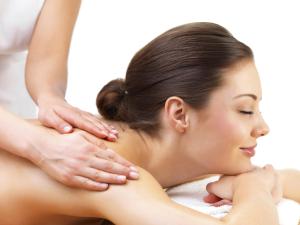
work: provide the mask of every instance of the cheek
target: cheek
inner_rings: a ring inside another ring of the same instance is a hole
[[[232,116],[228,115],[228,116],[220,116],[215,120],[214,129],[217,131],[217,135],[219,139],[222,143],[224,147],[231,147],[231,148],[240,146],[244,141],[246,137],[248,134],[247,130],[240,121],[236,119]]]
[[[248,167],[249,161],[245,162],[244,158],[239,149],[241,147],[245,145],[247,140],[249,137],[249,128],[244,121],[232,112],[225,112],[221,113],[220,110],[218,114],[211,114],[208,120],[203,123],[200,122],[200,127],[196,127],[192,132],[193,140],[190,140],[189,145],[193,150],[197,148],[197,152],[193,151],[192,156],[194,159],[198,159],[197,163],[201,163],[210,173],[237,173],[244,169],[241,167]],[[198,129],[201,128],[201,138],[199,138]],[[194,145],[190,143],[195,143]]]
[[[228,115],[226,116],[220,116],[215,119],[212,125],[211,129],[215,130],[214,140],[211,153],[213,153],[215,157],[214,158],[218,159],[218,167],[223,168],[227,168],[231,165],[235,165],[240,160],[241,154],[239,148],[245,145],[249,135],[248,129],[242,121],[234,115]]]
[[[214,147],[214,154],[218,160],[215,163],[215,168],[218,172],[230,174],[234,174],[243,172],[247,171],[252,168],[249,158],[243,155],[239,148],[244,146],[248,144],[247,142],[250,134],[248,126],[239,118],[234,115],[231,118],[229,117],[224,118],[224,117],[218,119],[214,125],[214,128],[217,132],[217,140]]]

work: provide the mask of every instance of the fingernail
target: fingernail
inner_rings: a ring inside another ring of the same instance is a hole
[[[72,128],[71,126],[67,125],[63,127],[64,132],[70,132]]]
[[[126,180],[126,176],[122,175],[118,175],[120,176],[117,176],[117,180],[122,182]]]
[[[129,167],[131,171],[136,172],[138,172],[138,169],[136,167],[132,166]]]
[[[129,177],[132,179],[138,179],[139,178],[139,174],[136,172],[131,171],[129,174]]]
[[[102,129],[98,128],[98,129],[103,135],[108,136],[110,134],[108,132]]]
[[[118,134],[119,133],[116,129],[112,129],[111,132],[114,134]]]
[[[98,183],[97,187],[98,185],[98,188],[104,189],[107,189],[108,188],[108,184],[106,183]]]
[[[115,140],[117,139],[116,135],[115,135],[111,133],[110,134],[109,132],[108,137]]]

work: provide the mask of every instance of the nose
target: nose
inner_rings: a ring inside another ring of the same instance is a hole
[[[270,130],[269,131],[269,127],[261,115],[256,125],[252,131],[252,134],[251,135],[256,138],[267,135],[268,134]]]

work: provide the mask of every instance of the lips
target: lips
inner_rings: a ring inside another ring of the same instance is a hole
[[[240,148],[244,154],[248,156],[249,157],[253,157],[255,154],[255,150],[256,144],[255,146],[249,147],[242,147]]]

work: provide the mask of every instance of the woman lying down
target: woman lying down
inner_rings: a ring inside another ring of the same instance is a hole
[[[103,218],[119,225],[181,225],[185,224],[194,225],[241,225],[247,221],[247,225],[279,225],[276,204],[282,196],[300,202],[300,173],[295,171],[275,171],[271,165],[254,169],[251,161],[258,138],[268,133],[268,128],[259,111],[259,101],[261,97],[261,88],[251,49],[233,37],[225,28],[213,23],[193,23],[174,28],[161,35],[149,43],[135,55],[129,65],[125,80],[120,79],[109,82],[98,94],[97,105],[100,113],[120,131],[120,138],[116,143],[107,142],[106,145],[115,150],[124,157],[140,167],[140,180],[130,181],[125,185],[113,185],[105,192],[88,191],[69,188],[49,178],[39,169],[29,162],[0,150],[0,225],[62,225],[99,223]],[[232,201],[233,209],[225,216],[220,219],[177,204],[168,197],[163,189],[187,182],[209,174],[224,174],[228,175],[209,187],[210,192],[216,196]],[[86,133],[78,130],[75,135],[94,138]],[[90,179],[100,175],[90,168]],[[93,167],[93,161],[86,162]],[[82,179],[82,182],[89,182],[89,179]]]

